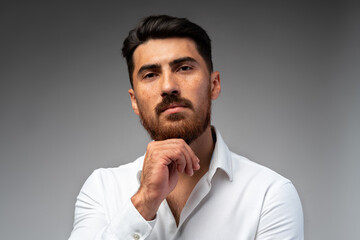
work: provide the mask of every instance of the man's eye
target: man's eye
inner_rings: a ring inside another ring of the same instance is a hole
[[[147,79],[155,77],[157,75],[154,73],[149,73],[145,75],[144,78],[145,79]]]
[[[188,66],[181,66],[179,69],[179,71],[188,71],[192,69],[192,67]]]

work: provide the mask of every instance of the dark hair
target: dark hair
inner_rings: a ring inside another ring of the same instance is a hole
[[[175,37],[188,38],[193,40],[199,53],[203,58],[210,73],[213,71],[213,67],[211,53],[211,41],[205,30],[198,25],[189,21],[187,18],[179,18],[166,15],[153,15],[142,19],[134,29],[130,31],[128,37],[123,41],[122,55],[126,58],[130,80],[131,85],[133,88],[133,81],[132,76],[134,69],[133,54],[136,48],[150,39],[162,39]]]

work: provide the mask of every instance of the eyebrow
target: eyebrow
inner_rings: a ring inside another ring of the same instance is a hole
[[[159,69],[161,68],[160,64],[149,64],[147,65],[143,65],[138,71],[137,76],[139,77],[142,73],[143,72],[150,69]]]
[[[186,56],[188,57],[184,57],[180,58],[174,60],[169,63],[170,67],[172,67],[181,63],[188,62],[192,62],[197,63],[197,62],[194,58],[190,57]],[[152,69],[153,70],[162,68],[160,64],[146,64],[148,65],[143,65],[138,71],[137,76],[140,76],[144,71]]]
[[[191,62],[197,63],[197,62],[194,58],[190,57],[183,57],[181,58],[176,59],[172,61],[171,61],[169,65],[172,67],[175,65],[180,64],[178,63]]]

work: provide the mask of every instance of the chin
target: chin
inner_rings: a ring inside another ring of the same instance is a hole
[[[196,139],[203,134],[206,129],[210,125],[211,107],[210,109],[211,103],[207,105],[207,111],[195,111],[190,115],[186,112],[178,112],[170,114],[160,114],[159,118],[155,119],[147,118],[140,114],[140,119],[142,124],[149,134],[152,139],[156,141],[160,141],[168,139],[177,138],[182,139],[188,144],[192,143]]]

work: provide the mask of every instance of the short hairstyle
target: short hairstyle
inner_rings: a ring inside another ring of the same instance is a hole
[[[128,70],[131,85],[133,88],[133,81],[132,76],[134,69],[133,53],[138,46],[151,39],[161,39],[177,37],[182,38],[188,38],[193,40],[199,53],[203,58],[210,73],[213,71],[213,67],[211,49],[211,40],[205,30],[198,25],[185,18],[179,18],[166,15],[153,15],[142,19],[134,29],[130,31],[128,36],[123,43],[122,53],[127,62]]]

